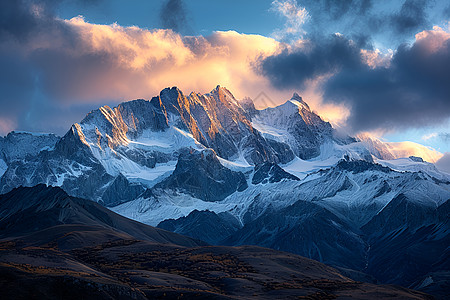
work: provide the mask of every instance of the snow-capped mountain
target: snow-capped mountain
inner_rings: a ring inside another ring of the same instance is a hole
[[[100,201],[109,206],[132,200],[146,189],[152,187],[172,173],[183,149],[213,149],[218,158],[233,162],[237,161],[249,166],[265,162],[280,163],[288,163],[296,157],[309,158],[319,155],[321,143],[334,142],[332,126],[309,110],[308,106],[296,95],[272,113],[268,110],[257,111],[251,106],[242,106],[226,88],[218,87],[206,95],[195,93],[186,96],[177,88],[164,89],[160,95],[149,100],[136,100],[123,103],[114,108],[105,106],[91,112],[80,122],[75,124],[61,139],[52,136],[11,133],[2,141],[1,183],[1,192],[6,192],[19,185],[31,186],[41,183],[62,187],[70,194]],[[289,138],[285,140],[258,130],[257,125],[253,125],[252,120],[260,126],[283,127],[286,116],[290,116],[289,125],[286,129]],[[26,135],[31,140],[22,143],[13,139],[18,135]],[[273,116],[267,126],[259,121],[269,114]],[[10,150],[11,139],[20,150],[16,152]]]
[[[309,108],[308,104],[297,94],[280,106],[257,110],[249,98],[239,101],[225,88],[219,86],[207,94],[191,93],[187,96],[177,88],[167,88],[150,100],[136,100],[122,103],[113,108],[106,106],[90,112],[61,138],[54,135],[13,132],[0,140],[0,192],[5,193],[20,185],[33,186],[41,183],[60,187],[70,195],[94,200],[125,216],[150,225],[157,226],[216,244],[240,245],[254,244],[297,253],[342,268],[366,272],[385,282],[420,286],[428,273],[448,271],[448,267],[423,267],[419,252],[407,249],[437,249],[435,254],[425,263],[436,264],[449,258],[444,253],[449,240],[448,203],[450,196],[450,175],[440,172],[432,163],[437,154],[428,148],[403,152],[402,148],[365,136],[351,137],[342,135]],[[382,270],[389,265],[389,258],[395,259],[406,256],[418,264],[403,261],[396,276]],[[388,241],[392,255],[380,259]],[[431,283],[423,286],[431,290]]]
[[[15,131],[11,131],[6,137],[0,137],[0,176],[2,176],[10,164],[18,160],[22,160],[38,155],[41,151],[53,149],[59,138],[59,137],[53,134],[43,134]]]

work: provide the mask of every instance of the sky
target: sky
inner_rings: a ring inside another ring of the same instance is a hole
[[[450,17],[450,3],[446,1],[401,0],[397,1],[351,0],[252,0],[248,1],[166,0],[61,0],[13,0],[0,2],[0,136],[14,129],[64,134],[72,124],[81,120],[87,112],[102,105],[114,106],[123,101],[139,98],[150,99],[165,87],[177,86],[188,95],[192,91],[207,93],[219,84],[226,87],[239,99],[250,96],[259,108],[280,104],[289,99],[293,92],[298,92],[311,107],[336,127],[351,134],[368,132],[386,141],[412,141],[434,148],[450,157]]]

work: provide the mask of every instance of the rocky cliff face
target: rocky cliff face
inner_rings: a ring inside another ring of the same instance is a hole
[[[243,173],[233,171],[221,165],[213,150],[208,150],[198,151],[190,150],[180,154],[175,170],[170,176],[163,181],[157,184],[153,189],[164,189],[162,190],[176,189],[181,190],[199,199],[206,201],[218,201],[222,200],[234,192],[241,192],[247,188],[247,182]]]
[[[25,159],[28,157],[37,155],[40,152],[45,150],[47,151],[52,150],[57,142],[60,138],[53,134],[40,134],[25,132],[16,132],[14,131],[9,133],[6,137],[0,139],[0,159],[1,159],[8,163],[17,160]]]
[[[90,112],[80,123],[75,123],[62,138],[51,135],[34,135],[27,133],[11,133],[0,142],[1,192],[6,192],[19,185],[32,186],[41,183],[63,187],[69,194],[100,201],[106,205],[114,205],[131,200],[146,188],[152,187],[174,171],[170,184],[180,184],[180,175],[191,171],[190,162],[183,165],[183,160],[192,158],[192,164],[199,162],[194,156],[187,158],[180,154],[189,149],[199,150],[211,147],[220,159],[240,160],[252,165],[287,163],[296,157],[309,158],[319,155],[321,144],[333,141],[331,126],[311,111],[306,103],[297,95],[281,107],[257,111],[249,98],[241,104],[226,88],[218,86],[208,94],[191,93],[187,96],[177,88],[168,88],[161,91],[160,95],[149,100],[136,100],[122,103],[113,108],[106,106]],[[221,184],[217,183],[217,196],[205,191],[203,185],[184,189],[203,199],[221,200],[230,193],[245,188],[243,175],[225,179],[227,187],[222,189]],[[281,139],[259,130],[263,120],[264,126],[284,128],[287,138]],[[224,175],[218,173],[227,173],[226,168],[220,168],[211,176],[215,180],[222,180]],[[204,178],[209,185],[214,183]],[[214,165],[219,166],[219,162],[215,160]],[[178,160],[179,167],[175,169]]]

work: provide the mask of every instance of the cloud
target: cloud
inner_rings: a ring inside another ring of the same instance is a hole
[[[438,169],[442,171],[446,172],[450,174],[450,152],[446,152],[435,164]]]
[[[430,140],[439,139],[444,142],[450,142],[450,133],[448,132],[434,132],[423,136],[422,139],[422,140],[426,141]]]
[[[343,33],[356,42],[366,40],[366,46],[363,48],[369,48],[374,41],[384,44],[392,48],[396,48],[400,42],[410,41],[411,36],[420,31],[431,29],[432,19],[434,24],[438,24],[447,19],[445,11],[446,6],[438,1],[414,0],[391,1],[353,0],[342,0],[338,1],[322,0],[303,0],[297,2],[301,4],[309,14],[309,18],[302,28],[307,31],[309,36],[321,36],[339,32]],[[443,12],[438,15],[434,13],[440,10]]]
[[[428,162],[434,163],[438,161],[438,160],[442,158],[443,154],[430,147],[425,146],[420,144],[408,141],[402,142],[384,142],[384,143],[395,158],[402,158],[411,156],[415,156],[420,157],[424,160]]]
[[[281,88],[294,87],[303,88],[307,80],[312,80],[319,76],[336,72],[344,67],[354,69],[362,65],[360,50],[348,40],[341,35],[337,34],[330,37],[319,42],[313,42],[307,43],[298,48],[290,49],[285,49],[279,54],[268,57],[262,60],[258,70],[270,79],[273,85]]]
[[[50,48],[50,53],[36,59],[43,63],[40,67],[46,71],[48,83],[47,89],[52,91],[58,78],[62,81],[56,91],[60,98],[79,99],[89,101],[95,98],[115,98],[130,99],[138,97],[150,98],[159,92],[162,88],[175,85],[188,92],[195,90],[203,92],[209,91],[219,83],[228,87],[239,95],[251,93],[247,87],[267,83],[266,79],[254,73],[251,64],[258,57],[263,57],[275,53],[279,43],[272,39],[257,35],[245,35],[233,31],[225,32],[216,32],[206,37],[184,37],[170,30],[147,30],[134,27],[124,27],[117,25],[99,25],[87,23],[81,17],[65,21],[77,33],[81,46],[73,51],[68,52]]]
[[[433,139],[437,137],[438,135],[438,133],[436,132],[432,132],[434,133],[427,134],[423,136],[422,135],[422,140],[427,141],[431,139]]]
[[[276,0],[271,3],[271,10],[277,13],[285,18],[286,22],[284,28],[276,30],[274,33],[275,38],[279,40],[288,40],[291,38],[298,39],[306,32],[303,30],[303,26],[310,17],[308,13],[304,7],[300,7],[295,0],[288,0],[282,1]]]
[[[67,20],[60,19],[54,13],[59,2],[54,0],[0,1],[0,87],[2,91],[0,102],[4,110],[0,112],[1,130],[16,126],[26,130],[36,128],[63,133],[56,125],[64,112],[66,122],[76,122],[82,115],[82,110],[106,103],[111,104],[137,98],[151,98],[164,87],[177,86],[184,91],[208,92],[218,84],[228,87],[238,98],[254,97],[262,91],[275,101],[273,105],[286,101],[294,90],[303,94],[305,99],[327,119],[342,124],[345,117],[354,130],[368,130],[386,126],[393,128],[405,126],[420,126],[429,122],[438,122],[448,114],[447,102],[441,100],[449,93],[445,85],[448,79],[448,33],[439,28],[419,33],[413,46],[402,46],[394,53],[382,53],[373,47],[369,34],[352,35],[350,39],[335,33],[327,38],[312,33],[303,39],[288,43],[259,35],[240,34],[234,31],[214,32],[208,36],[184,36],[187,15],[182,1],[165,1],[162,7],[161,19],[167,29],[148,30],[133,26],[125,27],[117,24],[103,25],[89,23],[80,16]],[[318,18],[307,13],[310,8],[315,12],[325,9],[331,19],[340,20],[342,15],[371,16],[372,1],[325,1],[305,1],[306,10],[294,1],[273,1],[273,7],[288,20],[283,30],[288,38],[302,36],[306,18]]]
[[[273,85],[281,88],[304,87],[308,81],[325,74],[331,74],[323,84],[323,98],[327,103],[344,104],[352,110],[346,124],[354,131],[368,131],[382,128],[397,129],[438,124],[450,117],[450,102],[448,98],[450,91],[450,34],[439,27],[434,27],[434,30],[424,31],[416,35],[416,41],[411,45],[402,44],[395,52],[388,64],[371,65],[357,44],[341,35],[335,35],[331,38],[313,40],[309,46],[271,56],[261,60],[259,72],[270,79]]]
[[[167,0],[162,5],[159,17],[160,17],[160,22],[162,26],[162,29],[170,29],[176,32],[181,33],[188,34],[192,34],[192,29],[188,21],[187,13],[185,5],[182,0]]]
[[[427,18],[426,8],[427,8],[427,0],[406,0],[403,4],[399,12],[395,13],[390,16],[390,22],[393,27],[397,33],[403,34],[407,34],[414,33],[414,31],[422,28],[429,25],[429,22]]]
[[[300,3],[308,13],[308,22],[304,24],[303,29],[313,36],[330,34],[337,32],[344,32],[352,35],[361,37],[364,36],[368,37],[370,34],[368,30],[374,18],[378,19],[374,13],[372,13],[373,8],[373,4],[371,0],[342,0],[338,1],[322,0],[301,0]],[[376,30],[380,27],[375,25],[371,32]]]
[[[447,143],[449,143],[450,141],[450,134],[449,132],[445,132],[443,133],[439,133],[438,136],[441,140]]]
[[[370,11],[373,5],[372,1],[368,0],[343,0],[339,1],[319,0],[307,0],[303,2],[307,7],[313,11],[316,18],[323,17],[324,15],[329,19],[333,19],[335,20],[344,18],[348,15],[354,15],[358,16],[365,15]]]
[[[112,104],[138,98],[150,98],[158,94],[164,87],[177,86],[187,93],[191,91],[208,92],[218,84],[228,87],[239,98],[256,96],[262,90],[279,102],[288,100],[289,91],[267,91],[268,79],[256,73],[252,64],[259,58],[277,53],[281,44],[272,38],[256,35],[240,34],[234,31],[215,32],[208,36],[184,36],[169,29],[146,30],[134,26],[124,27],[116,24],[100,25],[87,22],[81,17],[63,20],[46,11],[53,9],[48,3],[39,2],[28,2],[39,6],[23,6],[24,2],[9,9],[18,18],[24,16],[23,22],[30,22],[34,26],[25,26],[23,30],[15,32],[7,28],[2,31],[5,38],[0,40],[0,74],[2,93],[0,97],[0,104],[4,109],[0,112],[1,134],[15,126],[23,130],[57,131],[60,135],[65,132],[58,125],[61,121],[61,113],[65,116],[65,123],[80,121],[82,108],[86,112],[105,103]]]

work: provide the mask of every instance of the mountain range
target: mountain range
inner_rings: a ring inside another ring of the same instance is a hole
[[[238,100],[225,88],[219,86],[207,94],[192,93],[187,96],[177,88],[167,88],[150,100],[136,100],[122,103],[113,108],[106,106],[90,112],[79,123],[75,123],[63,137],[47,134],[12,132],[0,140],[0,193],[9,193],[19,186],[31,187],[41,184],[58,187],[69,197],[92,200],[125,217],[215,245],[228,246],[255,245],[298,254],[333,266],[346,276],[356,280],[396,284],[444,297],[450,288],[449,247],[449,223],[450,175],[440,171],[433,165],[436,152],[421,148],[422,158],[413,152],[398,151],[394,146],[364,135],[352,137],[335,129],[312,110],[298,94],[279,106],[258,110],[250,99]],[[0,222],[14,222],[7,217],[16,209],[12,204],[0,217]],[[18,223],[14,228],[13,233],[21,230]],[[137,238],[147,239],[144,233]],[[19,209],[28,213],[26,206]]]
[[[371,299],[378,297],[395,297],[405,299],[430,299],[427,294],[399,287],[354,281],[335,269],[310,259],[287,253],[254,246],[236,247],[208,246],[203,242],[136,222],[116,214],[92,201],[69,196],[60,187],[48,187],[42,184],[29,188],[20,187],[0,196],[0,284],[3,299],[191,299],[250,299],[297,298],[301,297],[326,299],[340,297],[346,298]]]

